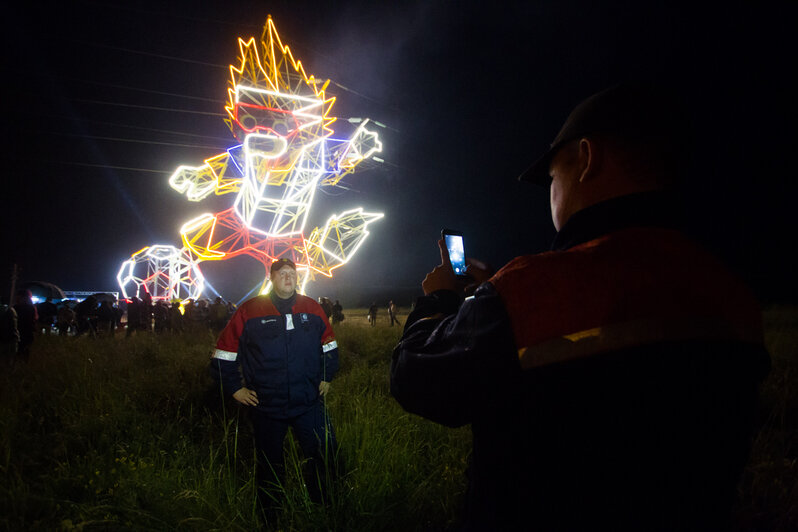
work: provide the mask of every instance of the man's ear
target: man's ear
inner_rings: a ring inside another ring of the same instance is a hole
[[[595,140],[586,138],[580,138],[578,146],[578,162],[580,170],[579,178],[579,182],[585,182],[597,175],[601,165],[601,157],[599,147]]]

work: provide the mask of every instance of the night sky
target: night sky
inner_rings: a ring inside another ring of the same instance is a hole
[[[369,117],[388,126],[380,131],[385,163],[372,163],[317,195],[310,224],[320,225],[329,215],[358,205],[386,215],[368,227],[372,234],[351,262],[331,280],[309,285],[308,295],[340,298],[344,306],[393,299],[408,306],[426,272],[439,262],[436,241],[442,227],[462,230],[467,252],[498,267],[517,255],[547,250],[554,235],[546,190],[516,181],[517,175],[546,149],[570,110],[584,97],[623,80],[644,77],[672,85],[685,95],[695,116],[692,132],[698,144],[693,164],[684,170],[690,184],[689,214],[696,232],[757,290],[763,301],[798,301],[796,274],[796,89],[796,3],[723,2],[709,8],[671,2],[211,2],[131,2],[77,2],[11,8],[4,16],[4,102],[1,278],[8,298],[12,264],[20,266],[19,282],[45,280],[69,290],[118,290],[115,278],[122,261],[147,244],[180,244],[179,226],[199,213],[225,209],[233,195],[194,204],[168,186],[168,177],[180,163],[196,165],[236,143],[222,119],[229,64],[237,60],[237,37],[259,36],[270,13],[282,39],[315,77],[334,80],[327,93],[338,97],[333,111],[343,132],[349,117]],[[262,266],[250,258],[202,265],[211,283],[226,299],[237,301],[263,278]]]

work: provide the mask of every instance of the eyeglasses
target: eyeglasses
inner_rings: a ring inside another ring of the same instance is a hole
[[[282,277],[283,278],[292,277],[290,278],[295,278],[297,275],[296,271],[292,270],[284,270],[282,271],[276,272],[278,276]]]

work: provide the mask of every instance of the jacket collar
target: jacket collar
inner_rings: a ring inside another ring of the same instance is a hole
[[[276,295],[275,291],[271,291],[269,294],[270,299],[278,311],[283,315],[292,313],[292,307],[296,301],[297,295],[296,291],[290,298],[283,299]]]
[[[611,199],[588,207],[572,215],[554,238],[551,249],[557,251],[562,251],[613,232],[633,227],[654,227],[684,230],[683,209],[681,202],[675,195],[665,192],[645,192]]]

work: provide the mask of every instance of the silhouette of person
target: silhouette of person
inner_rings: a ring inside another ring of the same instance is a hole
[[[376,324],[378,309],[376,302],[375,302],[369,307],[368,312],[368,321],[373,328]]]
[[[73,309],[68,305],[68,300],[62,300],[57,315],[57,326],[60,336],[66,336],[69,334],[69,330],[75,326],[76,317]]]
[[[57,314],[57,307],[52,301],[52,297],[47,297],[45,301],[36,305],[38,317],[38,326],[40,330],[43,329],[45,334],[50,335],[54,320]]]
[[[752,438],[758,384],[767,372],[770,360],[764,347],[760,307],[748,287],[688,234],[678,216],[677,186],[689,137],[678,100],[666,90],[646,84],[628,84],[602,91],[579,104],[569,116],[550,149],[522,178],[549,187],[552,219],[557,232],[551,251],[516,258],[494,274],[472,259],[467,270],[479,287],[465,301],[441,239],[441,263],[423,280],[421,296],[394,351],[391,368],[391,392],[406,410],[451,427],[471,424],[473,440],[465,521],[465,530],[722,530],[730,527],[730,510]]]
[[[397,318],[396,315],[396,307],[393,301],[394,300],[390,300],[388,305],[388,309],[390,321],[390,326],[393,326],[395,322],[397,325],[401,326],[401,324]]]
[[[339,300],[336,300],[332,308],[332,323],[334,324],[342,322],[345,318],[343,312],[343,308]]]
[[[32,301],[32,296],[29,290],[24,289],[17,291],[15,299],[14,309],[17,315],[17,325],[19,333],[19,342],[17,352],[17,359],[27,362],[30,356],[30,348],[34,341],[34,333],[38,317],[36,308]]]
[[[17,322],[17,314],[13,307],[3,303],[0,306],[0,364],[5,367],[13,366],[17,355],[17,351],[20,338]]]

